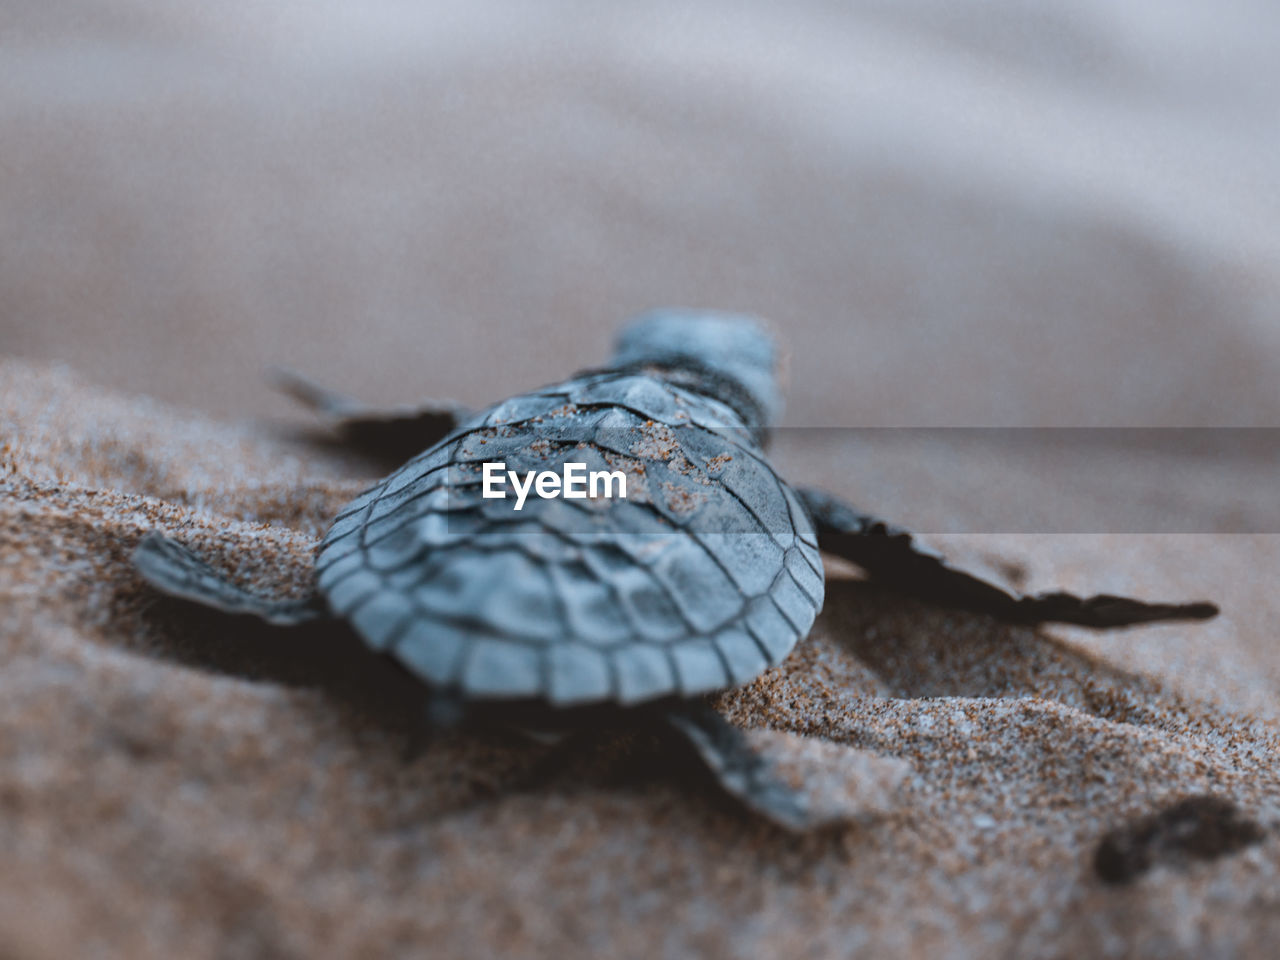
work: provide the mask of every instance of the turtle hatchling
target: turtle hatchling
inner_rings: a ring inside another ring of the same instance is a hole
[[[171,595],[287,627],[327,617],[345,621],[375,655],[387,657],[418,683],[424,724],[502,716],[524,704],[546,729],[587,716],[660,726],[688,745],[723,789],[747,807],[790,829],[806,829],[815,819],[802,789],[788,785],[742,733],[705,702],[704,696],[749,682],[783,660],[807,634],[824,601],[822,550],[854,562],[871,578],[929,600],[1024,623],[1059,622],[1099,628],[1215,615],[1210,603],[1156,604],[1111,595],[1018,594],[953,567],[902,530],[820,492],[790,486],[763,452],[781,407],[778,346],[762,324],[748,317],[671,309],[642,316],[623,328],[611,365],[473,412],[450,404],[375,412],[293,375],[282,375],[284,387],[326,417],[346,441],[392,453],[402,465],[339,512],[316,552],[313,597],[288,601],[258,596],[227,580],[184,546],[153,532],[142,538],[135,566],[151,585]]]

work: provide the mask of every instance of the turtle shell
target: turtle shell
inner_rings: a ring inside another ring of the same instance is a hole
[[[670,695],[691,696],[744,683],[782,659],[809,629],[824,597],[822,567],[810,519],[790,488],[775,474],[753,437],[729,406],[645,374],[599,373],[508,400],[484,412],[362,494],[339,514],[318,551],[317,585],[335,615],[349,621],[368,645],[392,656],[424,681],[471,698],[535,698],[557,705],[600,703],[633,704]],[[531,489],[520,510],[509,487],[506,500],[482,497],[482,464],[500,461],[523,477],[527,471],[563,471],[564,463],[584,463],[587,471],[621,471],[626,477],[626,498],[542,499]]]

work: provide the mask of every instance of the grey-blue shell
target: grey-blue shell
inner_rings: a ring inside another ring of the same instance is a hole
[[[349,621],[369,646],[389,654],[422,680],[469,698],[534,698],[560,705],[596,703],[632,704],[667,696],[691,696],[747,682],[781,660],[808,631],[823,600],[823,571],[811,522],[794,494],[778,477],[730,407],[652,376],[611,372],[589,375],[502,402],[471,420],[357,498],[339,514],[317,553],[317,585],[335,615]],[[627,476],[627,499],[540,499],[531,492],[520,512],[507,500],[481,498],[481,463],[502,460],[512,470],[560,470],[565,462],[584,462],[589,470],[622,470]]]

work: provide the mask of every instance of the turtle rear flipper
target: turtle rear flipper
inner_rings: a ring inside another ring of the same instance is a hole
[[[1029,623],[1057,622],[1102,629],[1159,621],[1209,619],[1219,612],[1213,603],[1163,604],[1110,595],[1080,597],[1063,591],[1027,596],[1012,593],[974,575],[949,566],[944,558],[919,544],[909,532],[870,515],[863,514],[830,495],[811,489],[797,491],[811,516],[822,549],[858,564],[876,581],[938,603],[989,614],[1014,622]]]
[[[399,464],[442,439],[458,426],[471,412],[453,401],[429,401],[418,405],[382,410],[369,407],[353,399],[329,390],[291,370],[274,368],[268,371],[269,378],[276,387],[310,408],[335,430],[343,442],[367,454]]]
[[[803,831],[812,826],[805,795],[784,783],[776,775],[769,761],[755,751],[743,733],[711,707],[699,701],[688,701],[664,710],[661,717],[677,733],[686,740],[704,766],[724,791],[752,811],[788,830]]]
[[[327,617],[321,603],[315,596],[296,600],[285,600],[265,598],[250,592],[233,583],[186,547],[156,532],[151,532],[144,536],[133,554],[134,564],[139,573],[153,586],[164,593],[201,604],[231,614],[251,615],[277,626],[293,626]]]

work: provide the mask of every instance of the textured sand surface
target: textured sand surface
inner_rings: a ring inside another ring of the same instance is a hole
[[[1030,582],[1219,600],[1227,614],[1206,626],[1170,625],[1087,639],[943,611],[851,579],[834,579],[815,633],[781,667],[722,699],[721,707],[785,762],[816,770],[832,809],[859,814],[848,827],[798,840],[736,813],[645,739],[606,737],[553,774],[533,775],[543,751],[504,736],[458,735],[408,759],[406,729],[344,694],[306,638],[281,638],[156,597],[131,571],[127,556],[144,530],[164,529],[258,590],[302,591],[318,530],[360,483],[343,477],[330,454],[84,386],[68,373],[7,361],[0,370],[6,441],[0,523],[3,666],[0,670],[0,945],[14,957],[103,956],[458,956],[849,955],[862,950],[976,955],[1265,953],[1280,931],[1280,658],[1275,643],[1274,573],[1280,569],[1280,538],[1235,536],[950,537],[953,553],[1003,557],[1028,566]],[[1107,831],[1193,794],[1231,799],[1259,841],[1208,862],[1156,857],[1153,869],[1116,890],[1094,873],[1093,852]],[[922,468],[945,469],[949,454],[922,452]]]
[[[656,3],[624,12],[584,3],[207,5],[110,2],[12,5],[0,15],[0,831],[0,955],[5,957],[760,956],[1271,956],[1280,934],[1280,536],[1226,531],[1279,531],[1274,459],[1129,449],[1104,476],[1050,439],[1019,454],[926,433],[849,437],[827,429],[869,425],[1272,426],[1280,419],[1280,205],[1274,183],[1277,8],[1264,2],[1103,3]],[[295,435],[306,418],[262,387],[264,365],[286,363],[375,402],[445,395],[480,404],[601,361],[617,319],[668,302],[748,310],[772,317],[793,349],[787,423],[775,453],[792,479],[824,485],[938,538],[954,558],[1000,567],[1031,591],[1056,587],[1219,602],[1218,620],[1105,634],[1011,627],[894,595],[837,569],[813,636],[780,667],[718,706],[855,823],[798,840],[728,808],[644,736],[605,735],[563,766],[506,735],[456,735],[417,755],[375,677],[348,670],[322,636],[288,637],[195,613],[144,588],[127,561],[142,532],[161,528],[257,589],[300,594],[326,520],[369,479],[369,466]],[[1114,850],[1144,850],[1126,883],[1104,883],[1093,857],[1107,835]],[[1230,800],[1233,818],[1186,824],[1175,803],[1201,794]]]

